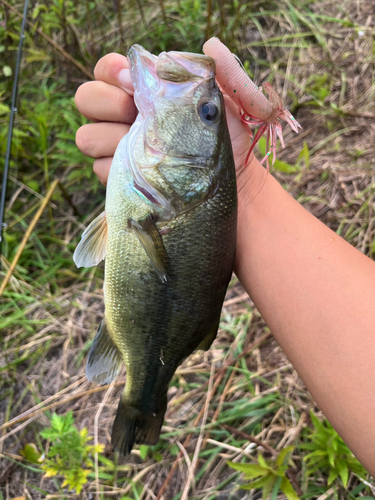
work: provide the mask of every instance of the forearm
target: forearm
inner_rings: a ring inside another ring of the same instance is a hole
[[[239,179],[239,218],[237,248],[236,273],[278,341],[286,353],[320,407],[340,434],[369,471],[375,476],[375,393],[374,374],[375,340],[375,263],[355,249],[300,206],[278,183],[272,176],[268,175],[259,193],[253,198],[262,185],[264,170],[255,159],[248,174],[245,170]],[[253,202],[247,203],[249,189],[252,193]]]

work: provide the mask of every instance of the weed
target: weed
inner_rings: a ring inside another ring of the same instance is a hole
[[[274,459],[266,460],[260,452],[258,456],[257,464],[248,464],[229,462],[227,463],[231,468],[244,473],[245,479],[255,479],[249,483],[241,486],[241,489],[251,490],[254,489],[261,489],[263,499],[267,499],[271,495],[272,500],[276,498],[280,490],[284,493],[289,500],[298,500],[299,498],[296,492],[286,474],[289,467],[293,465],[292,458],[293,446],[284,448]]]
[[[51,477],[57,475],[61,475],[65,478],[61,487],[67,486],[79,493],[87,481],[87,477],[93,468],[92,455],[103,452],[104,447],[102,444],[92,445],[87,444],[92,438],[88,437],[88,431],[84,427],[80,432],[74,425],[74,421],[72,412],[68,412],[65,416],[61,416],[54,414],[51,419],[51,427],[41,431],[41,436],[50,440],[51,445],[42,465],[46,477]]]
[[[310,411],[311,419],[314,427],[314,431],[307,431],[308,438],[310,442],[300,445],[302,449],[310,451],[303,459],[307,465],[307,476],[313,475],[318,469],[327,476],[327,485],[329,486],[340,478],[344,488],[347,487],[349,476],[351,472],[364,479],[366,478],[367,474],[366,470],[353,455],[340,437],[327,420],[322,422]]]

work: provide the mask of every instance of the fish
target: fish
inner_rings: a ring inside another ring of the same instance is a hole
[[[171,51],[155,56],[139,45],[133,45],[128,53],[138,115],[128,134],[121,140],[116,150],[108,178],[105,209],[84,231],[73,257],[76,267],[92,267],[105,259],[104,295],[105,313],[89,352],[86,368],[87,380],[101,384],[111,383],[124,363],[126,368],[126,384],[120,399],[111,435],[114,450],[128,456],[135,444],[155,445],[158,441],[167,406],[168,386],[179,364],[197,349],[208,350],[217,334],[222,306],[234,265],[236,246],[237,216],[237,192],[235,167],[222,94],[215,81],[215,61],[210,57],[199,54]]]

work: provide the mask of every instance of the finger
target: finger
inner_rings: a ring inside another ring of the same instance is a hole
[[[113,158],[114,157],[108,157],[104,158],[101,158],[94,161],[93,168],[94,172],[97,176],[102,184],[106,185],[107,183],[109,173]]]
[[[133,98],[129,96],[126,92],[117,87],[101,81],[87,82],[79,87],[75,96],[75,102],[80,113],[90,120],[127,123],[131,124],[135,119],[137,112]]]
[[[131,82],[128,59],[124,56],[116,53],[111,53],[101,58],[98,62],[94,70],[95,79],[100,80],[123,89],[131,96],[134,94],[134,89]]]
[[[101,123],[88,124],[79,128],[76,134],[76,144],[80,151],[87,156],[94,158],[100,158],[114,155],[117,146],[121,139],[128,133],[130,126],[125,124],[117,123],[109,123],[103,122]]]

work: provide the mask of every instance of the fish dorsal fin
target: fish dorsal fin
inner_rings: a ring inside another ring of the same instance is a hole
[[[93,220],[83,233],[80,241],[73,255],[73,259],[77,267],[91,267],[96,265],[104,259],[106,255],[107,233],[107,224],[105,211]]]
[[[151,261],[158,275],[162,282],[167,282],[167,255],[162,238],[154,221],[150,215],[149,217],[141,221],[129,220],[139,240]]]
[[[121,365],[122,357],[120,352],[109,334],[106,326],[105,319],[103,319],[99,326],[98,331],[91,347],[86,366],[86,376],[89,381],[101,384],[110,383],[117,375]]]

